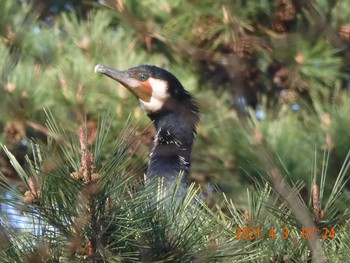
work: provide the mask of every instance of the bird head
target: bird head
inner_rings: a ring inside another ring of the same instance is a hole
[[[103,65],[99,64],[95,66],[95,72],[103,74],[119,82],[125,87],[138,99],[143,110],[152,118],[151,116],[167,113],[176,113],[182,115],[191,115],[191,118],[195,117],[197,120],[198,111],[197,107],[192,97],[184,88],[177,78],[169,72],[159,67],[147,65],[142,65],[131,68],[125,71],[119,71]]]

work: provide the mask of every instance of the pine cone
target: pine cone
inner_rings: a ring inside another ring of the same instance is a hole
[[[272,24],[272,26],[273,30],[281,33],[287,32],[287,27],[284,22],[280,21],[276,19],[275,19]]]
[[[277,0],[276,6],[275,17],[279,19],[281,21],[290,21],[294,19],[296,14],[296,6],[293,0]]]
[[[283,33],[288,31],[288,24],[294,20],[296,15],[297,9],[294,0],[277,0],[276,3],[275,14],[274,12],[273,18],[272,27],[275,31]]]
[[[253,37],[247,36],[243,36],[243,37],[236,41],[233,47],[233,51],[238,54],[239,57],[244,58],[250,58],[254,51],[254,46],[255,48],[256,41]]]
[[[280,86],[278,87],[288,88],[286,84],[288,77],[288,76],[290,73],[289,69],[285,67],[283,67],[276,71],[274,75],[273,82],[275,85]]]
[[[4,132],[4,136],[9,142],[13,143],[17,143],[23,139],[25,134],[23,126],[20,123],[11,121],[9,122],[7,122],[4,128],[3,134]]]
[[[350,40],[350,23],[342,25],[339,29],[339,33],[340,37],[346,40]]]

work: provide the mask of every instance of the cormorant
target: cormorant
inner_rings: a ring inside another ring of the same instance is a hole
[[[151,154],[147,172],[147,181],[158,178],[162,178],[167,193],[174,188],[175,184],[178,180],[179,174],[183,174],[179,189],[182,196],[188,184],[187,178],[190,168],[190,160],[192,147],[196,132],[196,125],[199,120],[199,110],[193,97],[185,89],[178,79],[171,73],[159,67],[148,65],[142,65],[131,68],[125,71],[119,71],[103,65],[95,65],[95,72],[101,73],[119,82],[131,92],[139,101],[142,108],[153,122],[155,126],[157,133],[155,137],[153,149]]]

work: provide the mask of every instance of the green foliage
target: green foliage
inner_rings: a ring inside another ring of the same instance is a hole
[[[226,233],[224,239],[222,226],[206,206],[196,199],[197,191],[191,187],[182,202],[175,196],[156,200],[155,195],[160,189],[149,186],[145,188],[135,181],[134,175],[138,168],[133,165],[133,170],[128,169],[131,160],[127,150],[132,142],[116,139],[110,156],[105,159],[101,156],[109,133],[111,116],[106,114],[101,120],[95,144],[91,149],[85,149],[84,134],[80,133],[80,143],[71,135],[60,136],[65,133],[50,116],[48,122],[49,130],[58,136],[59,140],[45,147],[34,145],[33,160],[27,159],[29,169],[24,170],[13,155],[4,147],[6,153],[21,179],[29,190],[23,195],[6,183],[2,184],[3,190],[7,188],[11,196],[6,202],[15,207],[24,201],[26,205],[22,208],[29,220],[33,220],[29,229],[21,229],[21,234],[16,234],[8,224],[4,226],[4,236],[9,242],[4,245],[0,257],[3,262],[18,261],[33,257],[37,250],[42,250],[39,256],[40,260],[61,261],[61,260],[78,261],[85,259],[101,261],[119,260],[137,262],[139,257],[149,261],[169,261],[189,262],[196,258],[217,259],[221,257],[246,257],[248,252],[241,254],[242,246],[234,253],[225,250],[231,239]],[[207,250],[212,242],[214,246],[213,251]],[[89,173],[90,179],[85,179],[85,172]],[[129,131],[129,127],[125,126],[125,131]],[[57,151],[57,146],[62,151]]]
[[[190,56],[194,64],[201,65],[203,60],[212,66],[220,65],[227,75],[237,73],[235,68],[223,57],[232,56],[233,60],[259,68],[260,72],[270,76],[272,72],[277,78],[279,69],[287,68],[289,72],[284,88],[304,88],[309,89],[312,83],[317,83],[317,87],[331,88],[329,84],[332,80],[342,78],[343,69],[341,65],[345,62],[341,57],[340,50],[344,48],[340,39],[335,37],[334,32],[339,24],[326,30],[326,24],[322,24],[317,28],[317,22],[326,23],[346,16],[340,14],[338,18],[326,17],[328,13],[335,12],[341,8],[343,0],[333,5],[317,1],[309,6],[293,1],[256,1],[247,3],[240,1],[185,1],[162,2],[156,4],[152,1],[144,1],[140,3],[136,1],[100,1],[116,11],[120,25],[127,30],[129,34],[146,45],[148,50],[160,50],[168,54],[175,53],[180,56],[185,57]],[[276,85],[272,78],[249,79],[249,75],[247,81],[256,81],[253,85],[254,91],[260,84],[267,86]],[[263,62],[267,58],[269,63]],[[258,66],[266,64],[263,68]],[[344,12],[349,8],[344,8]],[[330,21],[326,19],[335,19]]]
[[[39,261],[70,261],[79,262],[84,260],[110,262],[118,261],[135,262],[141,261],[174,262],[230,262],[235,260],[242,261],[260,262],[272,258],[277,261],[285,260],[304,261],[310,259],[310,252],[307,248],[308,235],[318,234],[300,225],[286,202],[282,200],[265,179],[255,179],[255,186],[247,190],[247,210],[241,210],[230,200],[224,196],[223,208],[209,209],[198,197],[199,193],[192,184],[183,200],[179,198],[174,189],[174,194],[164,198],[156,198],[163,191],[156,185],[144,186],[135,180],[138,168],[128,154],[128,149],[133,141],[125,141],[123,135],[115,140],[109,156],[105,157],[104,151],[110,134],[111,123],[113,119],[110,114],[106,114],[100,120],[95,143],[89,147],[86,143],[86,130],[80,128],[79,137],[60,127],[53,118],[49,112],[47,126],[53,135],[48,146],[33,144],[33,159],[26,158],[27,168],[22,167],[11,153],[3,146],[7,155],[27,189],[24,195],[11,187],[11,183],[3,176],[2,191],[7,191],[9,195],[1,201],[15,208],[19,206],[30,223],[25,229],[23,222],[16,231],[6,219],[6,215],[2,216],[2,239],[7,241],[2,246],[0,257],[2,262],[21,261],[27,257],[30,262]],[[322,246],[327,258],[343,260],[348,260],[347,245],[348,235],[342,234],[349,226],[349,212],[341,210],[342,204],[349,201],[350,195],[344,190],[349,164],[347,157],[330,195],[324,192],[329,154],[325,153],[322,163],[322,172],[319,179],[315,168],[312,187],[320,185],[320,193],[313,190],[309,202],[304,205],[313,216],[320,233]],[[292,191],[298,195],[303,185],[297,184]],[[249,229],[249,234],[239,234],[240,229]],[[326,228],[336,232],[335,236],[326,233]],[[122,133],[131,131],[128,122]]]
[[[268,259],[277,261],[288,260],[302,263],[311,257],[306,241],[299,238],[302,227],[285,201],[280,198],[266,178],[261,180],[268,172],[257,149],[261,144],[271,153],[271,157],[280,167],[280,172],[289,182],[319,227],[335,228],[337,238],[320,241],[325,255],[334,262],[349,262],[348,168],[350,100],[348,95],[349,21],[350,8],[347,1],[314,1],[310,5],[294,1],[111,1],[105,0],[110,9],[101,6],[94,8],[84,17],[73,12],[63,12],[47,21],[38,19],[39,15],[26,1],[0,1],[0,61],[1,79],[0,114],[1,142],[8,150],[0,155],[0,171],[6,175],[3,192],[13,194],[8,202],[24,210],[31,222],[30,231],[20,231],[1,225],[0,231],[8,245],[0,260],[11,262],[27,257],[34,262],[45,254],[53,261],[85,260],[91,237],[97,237],[100,242],[95,254],[112,261],[137,261],[142,255],[156,261],[232,261]],[[192,160],[192,178],[204,187],[208,182],[214,183],[227,194],[225,198],[218,194],[218,210],[210,210],[203,204],[193,207],[190,200],[196,199],[197,190],[190,191],[187,202],[179,204],[170,199],[154,203],[150,197],[157,190],[144,188],[134,180],[143,176],[147,160],[143,155],[150,150],[153,133],[146,128],[150,125],[133,97],[112,80],[92,74],[97,62],[121,69],[141,64],[155,64],[169,70],[198,98],[202,114]],[[87,186],[68,175],[81,169],[81,153],[76,133],[80,125],[86,125],[90,149],[94,156],[96,173],[102,175],[92,199]],[[267,235],[271,227],[278,229],[289,227],[291,239],[286,240],[235,240],[235,227],[261,228],[263,235]],[[23,195],[10,179],[19,176],[26,189],[31,189],[29,177],[40,187],[40,202],[22,207]],[[319,206],[316,210],[312,196],[314,184],[319,186]],[[43,108],[48,108],[53,114],[47,123]],[[316,221],[317,209],[323,211],[323,218]],[[95,209],[95,222],[91,221],[91,206]],[[113,112],[107,117],[99,118],[102,112]],[[125,126],[129,115],[135,120]],[[8,155],[16,169],[8,165]],[[29,142],[34,136],[36,143]],[[244,96],[247,105],[241,102]]]

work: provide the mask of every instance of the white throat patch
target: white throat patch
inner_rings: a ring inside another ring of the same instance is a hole
[[[140,103],[143,110],[147,113],[155,112],[161,109],[163,106],[165,102],[169,97],[168,90],[168,86],[166,81],[158,79],[150,78],[148,80],[152,88],[152,94],[151,98],[149,102],[146,102],[140,99]]]

